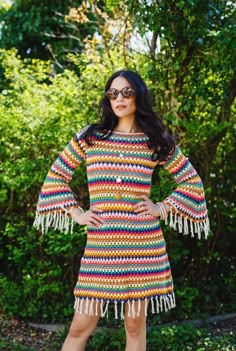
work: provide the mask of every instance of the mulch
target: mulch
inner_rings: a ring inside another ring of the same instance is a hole
[[[221,336],[225,334],[235,333],[236,331],[236,316],[235,318],[229,319],[222,321],[217,322],[209,324],[209,330],[213,336]]]
[[[0,351],[18,351],[22,350],[42,351],[52,350],[52,343],[58,343],[58,338],[57,333],[47,331],[33,327],[29,327],[27,323],[17,320],[8,320],[4,317],[0,317]]]

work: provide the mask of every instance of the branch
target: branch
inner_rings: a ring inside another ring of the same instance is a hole
[[[49,52],[51,56],[55,62],[58,66],[59,68],[64,69],[64,68],[58,61],[53,52],[52,48],[50,44],[48,44],[47,43],[46,48]]]
[[[58,35],[51,33],[45,32],[43,32],[41,33],[47,37],[61,39],[73,39],[81,43],[81,40],[77,37],[70,34],[66,35],[67,34],[62,34]]]
[[[150,51],[151,55],[155,60],[155,53],[157,46],[158,33],[157,32],[153,32],[152,41],[151,39]]]
[[[194,46],[190,46],[188,49],[185,59],[183,61],[180,66],[181,73],[183,73],[185,74],[180,74],[180,73],[176,74],[177,77],[175,86],[176,86],[178,92],[182,95],[182,89],[184,80],[188,72],[188,67],[191,61],[194,57],[195,51],[196,51],[196,47]]]

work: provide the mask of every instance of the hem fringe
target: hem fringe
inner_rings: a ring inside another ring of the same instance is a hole
[[[167,312],[168,311],[176,306],[175,297],[174,292],[165,295],[157,296],[152,297],[143,299],[122,301],[114,300],[106,300],[94,298],[83,298],[77,297],[75,298],[74,309],[77,312],[81,314],[96,315],[96,316],[100,315],[102,317],[108,316],[108,308],[110,303],[114,303],[114,307],[115,319],[119,319],[118,303],[121,303],[120,308],[120,319],[124,320],[124,304],[127,303],[128,305],[128,317],[134,318],[140,316],[141,306],[141,301],[145,301],[145,316],[147,316],[148,308],[148,302],[151,302],[151,311],[153,314],[162,312],[163,311]],[[138,306],[135,307],[135,302],[138,302]]]
[[[33,225],[37,230],[41,230],[43,234],[47,232],[51,226],[54,230],[59,229],[62,233],[66,233],[66,234],[70,232],[72,235],[73,231],[74,222],[72,218],[67,216],[65,212],[59,211],[61,212],[57,212],[45,214],[39,214],[37,211],[36,216]]]
[[[210,226],[208,217],[203,221],[201,222],[197,221],[197,222],[181,215],[177,212],[173,212],[171,209],[168,215],[168,216],[165,220],[165,224],[167,224],[175,230],[178,230],[179,233],[183,233],[185,235],[191,234],[191,237],[195,237],[195,234],[197,234],[198,239],[201,239],[201,235],[203,231],[206,240],[207,238],[210,230]],[[176,211],[178,211],[177,208]]]

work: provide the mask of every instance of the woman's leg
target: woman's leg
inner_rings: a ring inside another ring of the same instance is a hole
[[[125,321],[124,321],[126,333],[126,347],[125,351],[145,351],[146,349],[146,324],[145,307],[145,303],[143,300],[141,303],[140,301],[140,306],[138,306],[138,302],[135,302],[134,306],[135,310],[135,317],[129,316],[128,317],[128,312],[129,308],[126,303],[125,310]],[[140,308],[140,312],[138,317],[137,312]]]
[[[81,314],[77,312],[75,312],[74,317],[71,324],[70,329],[63,346],[62,351],[84,351],[86,344],[87,341],[89,337],[92,333],[96,327],[97,324],[100,317],[99,315],[97,316],[90,315],[86,314]]]

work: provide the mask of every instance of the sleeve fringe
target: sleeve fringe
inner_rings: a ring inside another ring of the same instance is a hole
[[[208,217],[206,217],[206,219],[202,221],[195,221],[189,218],[180,215],[176,212],[174,212],[170,211],[166,220],[165,219],[165,224],[167,224],[175,230],[178,230],[179,233],[183,233],[185,235],[191,234],[191,237],[195,237],[195,234],[197,234],[198,239],[201,239],[202,233],[203,231],[206,240],[207,238],[210,230],[210,226]]]
[[[73,231],[74,222],[72,218],[65,215],[65,212],[59,211],[61,212],[57,212],[45,214],[39,214],[37,211],[36,216],[33,225],[37,230],[41,230],[42,234],[46,233],[49,229],[50,227],[54,229],[54,230],[58,229],[61,232],[67,233],[66,234],[70,232],[72,235]]]

